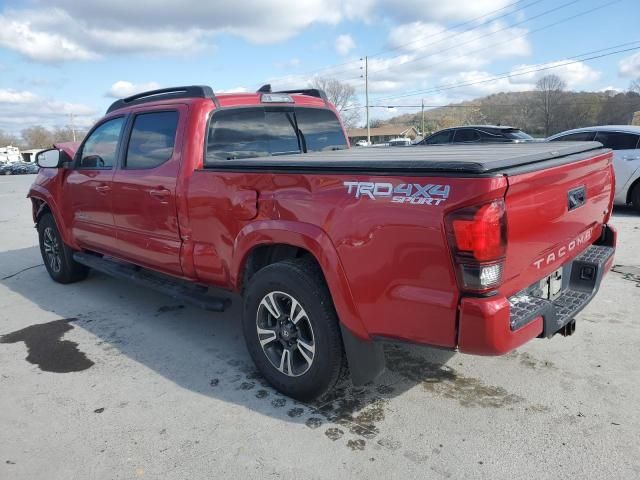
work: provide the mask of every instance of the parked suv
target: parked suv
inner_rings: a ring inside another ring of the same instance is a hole
[[[517,128],[506,126],[482,125],[468,125],[470,126],[448,128],[438,131],[427,137],[418,144],[423,145],[448,144],[451,143],[517,143],[534,140],[532,137]]]
[[[571,130],[559,133],[548,138],[547,141],[599,141],[604,147],[613,149],[614,157],[613,161],[616,178],[614,204],[621,205],[632,204],[636,210],[640,211],[640,126],[630,126],[626,125],[618,126],[611,125],[609,126],[597,126]]]

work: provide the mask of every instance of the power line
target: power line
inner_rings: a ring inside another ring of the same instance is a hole
[[[585,11],[564,18],[550,24],[544,25],[520,35],[510,38],[508,42],[511,42],[517,39],[526,37],[532,34],[561,24],[610,6],[613,4],[621,2],[623,0],[612,0],[612,1]],[[453,58],[459,58],[500,46],[508,41],[502,41],[467,52],[463,55],[459,55]],[[401,67],[408,64],[434,56],[434,54],[419,57],[396,65],[393,67]],[[484,35],[456,45],[441,51],[437,53],[439,54],[490,35]],[[424,67],[434,67],[446,63],[452,59],[450,59],[428,64]],[[492,34],[512,28],[523,23],[523,22],[501,29],[491,33]],[[377,73],[392,68],[388,66],[377,70],[372,69],[371,73]],[[552,11],[553,9],[531,18],[532,19],[537,18]],[[563,8],[562,6],[557,8]]]
[[[428,35],[424,37],[380,51],[369,56],[369,58],[378,56],[390,51],[395,51],[412,44],[419,43],[425,40],[445,33],[449,30],[453,30],[475,22],[485,17],[490,17],[489,19],[475,26],[460,32],[456,31],[448,37],[422,46],[424,47],[439,43],[454,36],[474,30],[491,22],[504,18],[524,9],[546,0],[536,0],[515,10],[506,12],[506,13],[497,17],[493,17],[492,15],[500,11],[508,9],[522,2],[524,0],[520,0],[506,6],[470,20],[453,26],[436,34]],[[582,0],[575,0],[574,3]]]
[[[369,108],[382,108],[386,109],[409,108],[477,108],[488,107],[492,108],[496,107],[501,108],[509,108],[522,107],[522,104],[505,104],[479,103],[477,104],[464,105],[458,104],[453,105],[449,104],[445,105],[441,104],[434,104],[430,105],[426,104],[404,105],[370,105]],[[601,103],[600,101],[591,101],[587,102],[561,102],[556,105],[569,105],[573,106],[578,105],[597,105]],[[353,107],[348,107],[342,110],[359,110],[366,107],[361,106],[357,106]]]
[[[629,45],[640,43],[640,41],[633,41],[586,53],[567,58],[578,58],[577,60],[570,61],[553,65],[548,64],[554,62],[548,62],[542,67],[513,72],[504,72],[495,76],[486,79],[455,84],[447,84],[428,89],[424,89],[391,96],[377,98],[376,100],[383,100],[408,97],[429,93],[433,93],[468,86],[492,82],[502,79],[515,77],[562,67],[573,64],[596,59],[640,49],[640,46],[618,50],[604,54],[596,55],[584,58],[579,58],[588,55]]]
[[[526,0],[519,0],[503,7],[461,23],[437,33],[420,37],[410,42],[381,50],[367,57],[374,57],[382,55],[387,52],[396,51],[408,45],[421,42],[428,39],[441,35],[447,32],[476,22],[486,17],[490,17],[490,19],[462,32],[453,31],[453,34],[445,38],[424,46],[433,45],[459,34],[474,30],[488,23],[506,17],[545,0],[535,0],[521,7],[497,17],[491,17],[496,13],[509,9],[514,6],[521,3]],[[318,72],[354,64],[360,60],[352,60],[346,62],[327,66],[295,74],[298,76],[307,75]],[[357,67],[335,72],[331,72],[333,76],[361,69]],[[273,78],[269,81],[273,81],[286,78],[287,76]],[[575,0],[570,3],[575,3],[583,0]]]
[[[397,67],[435,56],[471,43],[481,39],[489,37],[553,13],[583,0],[572,0],[565,3],[513,24],[505,26],[501,28],[453,45],[435,52],[420,56],[395,65],[388,65],[381,68],[371,70],[371,73],[377,73]],[[552,26],[592,12],[623,0],[614,0],[606,4],[573,16],[551,25]],[[422,48],[433,45],[457,36],[468,31],[455,32],[451,35],[438,41],[427,44],[421,47]],[[388,61],[402,57],[407,54],[401,54],[386,58],[380,60]],[[487,47],[483,47],[477,50],[485,50],[494,46],[503,44],[507,42],[499,42]],[[508,40],[510,41],[524,37],[528,34],[524,34]],[[436,65],[446,63],[446,60],[434,63]],[[353,68],[345,71],[356,71]],[[348,80],[356,80],[357,78],[346,79]],[[462,57],[461,54],[454,58]],[[467,55],[472,52],[467,52]],[[543,27],[542,29],[549,27]]]

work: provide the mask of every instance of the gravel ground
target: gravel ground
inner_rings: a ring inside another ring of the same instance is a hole
[[[53,479],[350,478],[552,478],[640,478],[640,314],[640,216],[629,209],[617,209],[612,222],[620,231],[615,271],[608,275],[597,298],[578,316],[577,332],[572,337],[537,340],[502,358],[483,358],[424,348],[388,346],[388,370],[376,384],[361,388],[341,385],[334,397],[321,404],[300,404],[273,391],[255,372],[240,336],[238,304],[224,314],[213,314],[190,307],[150,291],[94,273],[82,283],[66,286],[53,283],[43,268],[25,194],[34,176],[0,177],[0,336],[0,440],[0,479]]]

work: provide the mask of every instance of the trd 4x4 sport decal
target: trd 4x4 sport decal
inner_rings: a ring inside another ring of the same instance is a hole
[[[450,185],[428,184],[424,185],[416,184],[400,184],[395,186],[390,183],[347,181],[343,183],[347,189],[347,193],[354,196],[355,198],[366,197],[375,200],[379,198],[390,198],[393,203],[404,203],[420,205],[438,205],[443,202],[449,197],[450,189]]]

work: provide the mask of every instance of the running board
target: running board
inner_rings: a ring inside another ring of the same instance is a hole
[[[227,298],[216,297],[209,294],[206,286],[192,284],[144,269],[138,266],[107,259],[83,252],[76,252],[73,256],[75,261],[92,269],[117,278],[131,281],[172,297],[192,304],[197,307],[212,311],[221,312],[230,306],[231,300]]]

